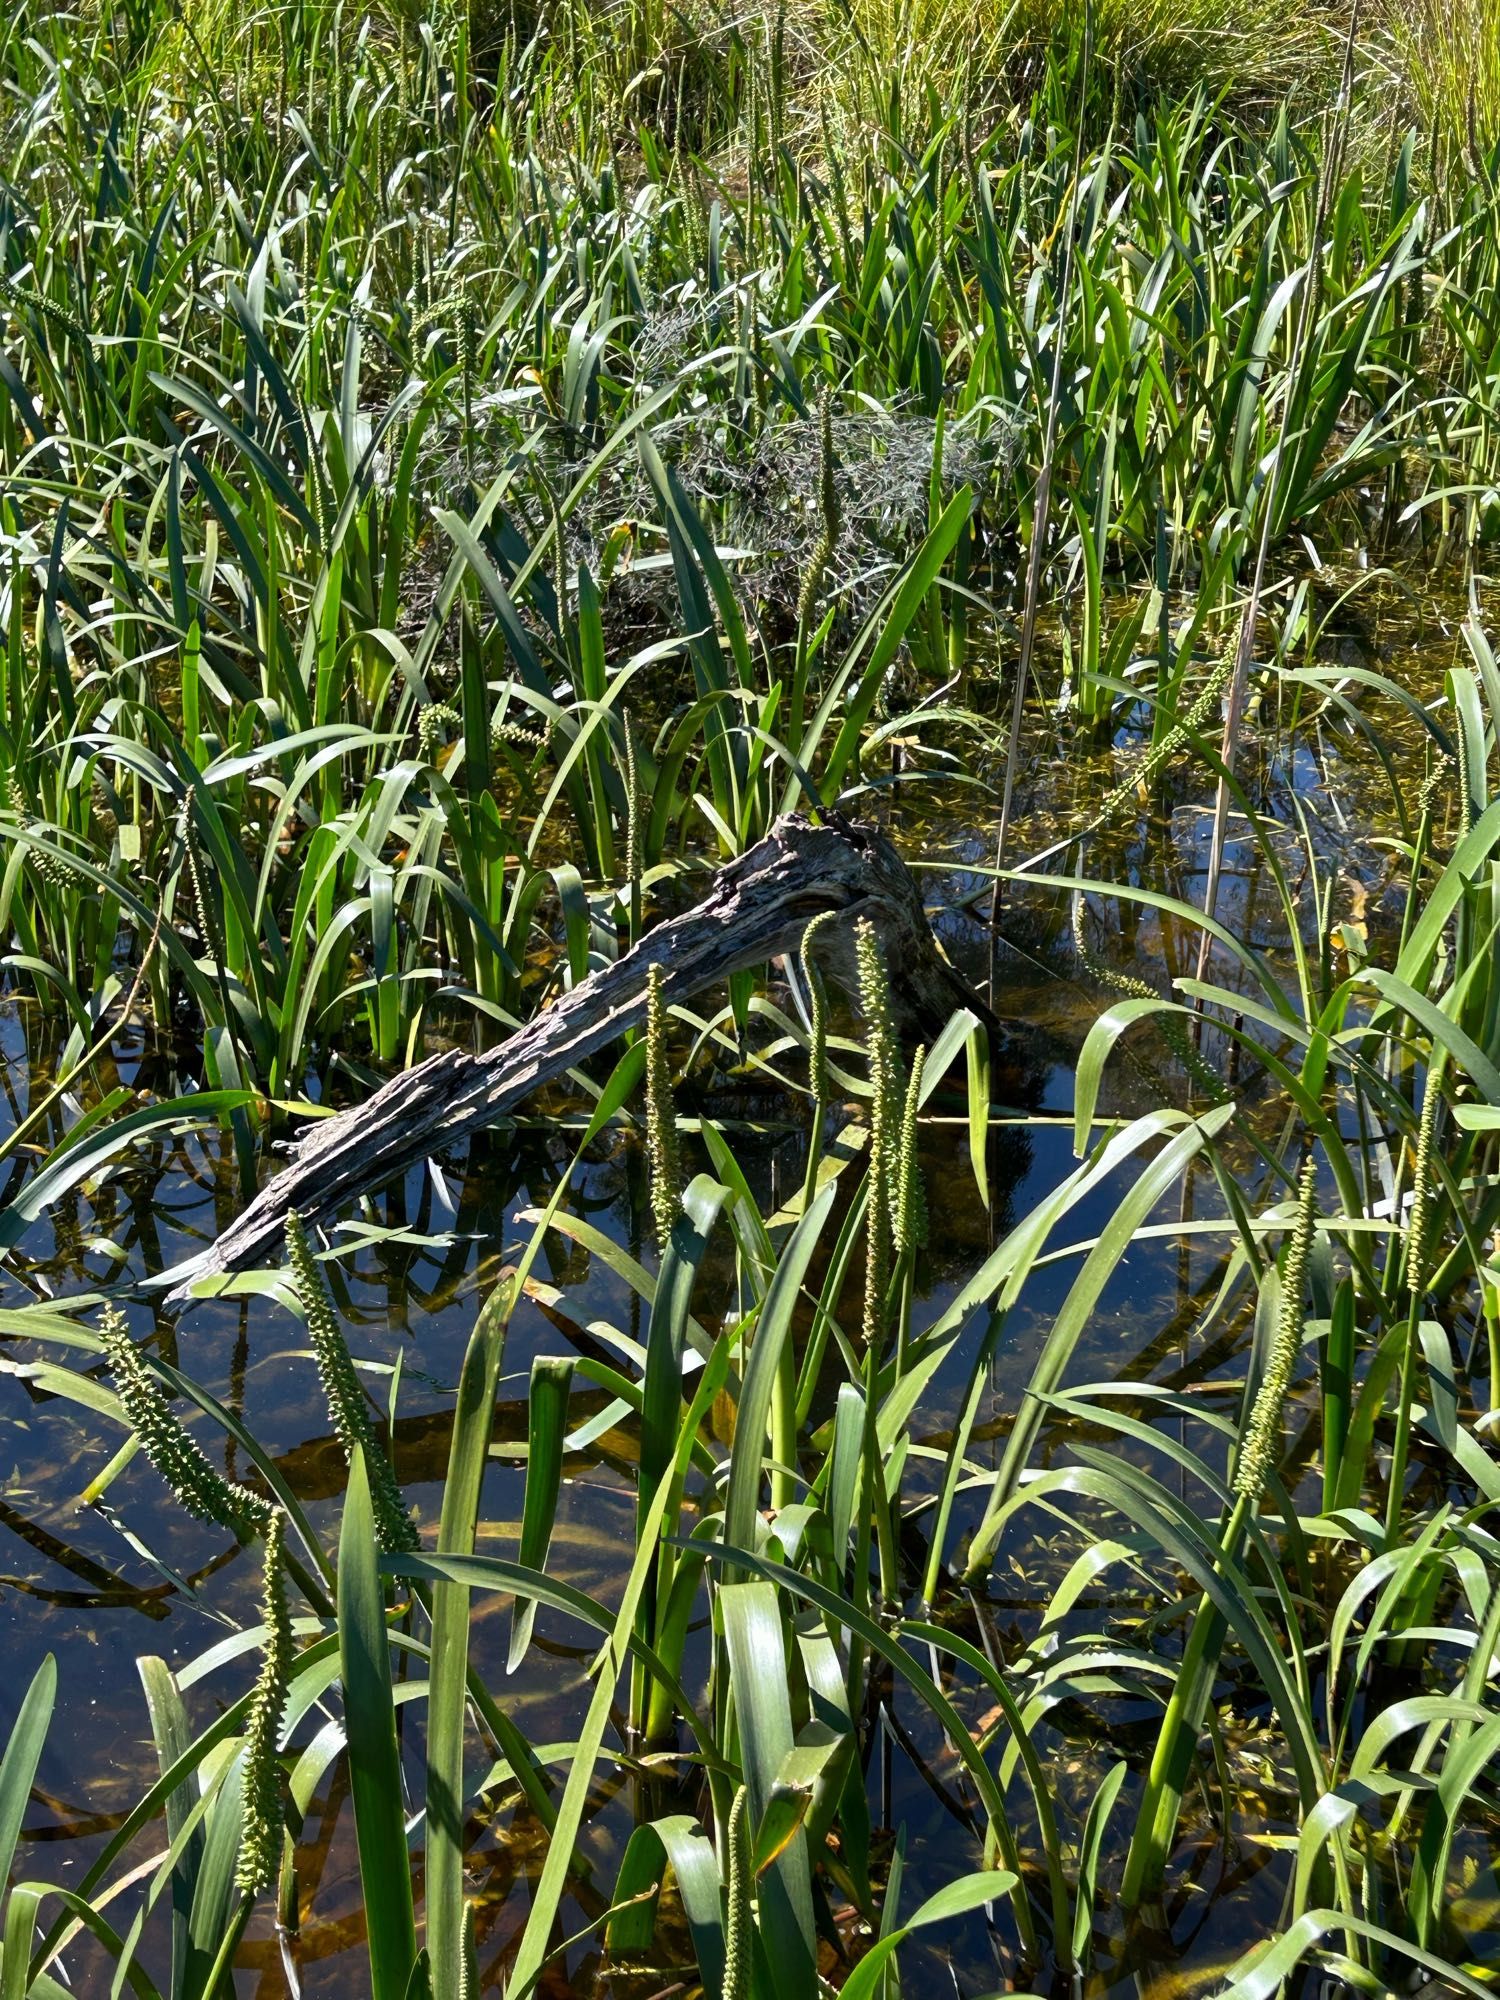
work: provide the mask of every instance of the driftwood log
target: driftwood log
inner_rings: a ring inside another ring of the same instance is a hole
[[[353,1198],[395,1180],[415,1164],[505,1115],[536,1089],[603,1049],[643,1019],[649,969],[661,964],[667,1000],[682,1001],[734,972],[796,949],[810,920],[826,910],[841,916],[820,938],[819,966],[847,991],[853,988],[853,925],[866,917],[876,926],[889,970],[898,1025],[905,1034],[932,1036],[958,1005],[967,1005],[993,1028],[991,1016],[937,949],[916,884],[890,842],[878,830],[828,813],[818,825],[797,814],[780,817],[765,838],[721,870],[701,904],[657,926],[617,962],[597,970],[494,1050],[480,1055],[448,1050],[395,1077],[365,1102],[314,1126],[291,1150],[290,1159],[230,1228],[178,1275],[175,1299],[203,1293],[205,1279],[280,1261],[286,1215],[294,1210],[309,1224],[329,1219]]]

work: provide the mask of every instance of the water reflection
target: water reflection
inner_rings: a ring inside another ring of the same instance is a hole
[[[0,1643],[7,1663],[0,1728],[46,1650],[66,1661],[60,1707],[27,1814],[20,1871],[74,1881],[157,1769],[134,1660],[148,1652],[185,1667],[225,1626],[253,1618],[256,1569],[216,1531],[182,1517],[142,1459],[122,1468],[102,1505],[81,1504],[118,1439],[24,1371],[36,1350],[8,1338],[0,1380]],[[296,1320],[268,1296],[210,1302],[173,1318],[143,1288],[223,1228],[243,1204],[242,1169],[230,1134],[213,1130],[152,1142],[40,1218],[5,1271],[0,1303],[109,1294],[261,1441],[331,1548],[345,1474]],[[434,1528],[459,1367],[480,1300],[571,1168],[578,1107],[560,1094],[372,1199],[347,1225],[331,1275],[352,1348],[382,1404],[392,1396],[394,1462],[424,1533]],[[995,1094],[1008,1116],[990,1134],[988,1210],[970,1175],[962,1087],[939,1091],[921,1145],[938,1226],[920,1281],[935,1314],[1001,1233],[1071,1167],[1072,1062],[1103,998],[1076,963],[1069,897],[1042,889],[1007,897]],[[1205,1981],[1279,1921],[1295,1798],[1252,1703],[1224,1748],[1237,1782],[1223,1825],[1192,1803],[1183,1822],[1190,1857],[1154,1936],[1095,1974],[1095,1987],[1144,1981],[1158,1997]],[[1073,1364],[1077,1380],[1154,1382],[1199,1399],[1206,1418],[1233,1410],[1243,1369],[1244,1317],[1212,1311],[1224,1270],[1224,1236],[1186,1229],[1221,1213],[1212,1181],[1198,1174],[1153,1217],[1162,1234],[1134,1250],[1106,1289]],[[1358,740],[1325,735],[1290,752],[1268,737],[1253,765],[1251,794],[1282,823],[1281,861],[1308,937],[1321,919],[1302,865],[1308,851],[1341,869],[1348,908],[1374,935],[1391,923],[1389,853],[1374,842],[1381,784]],[[640,1300],[600,1256],[552,1233],[507,1341],[480,1547],[511,1553],[521,1514],[528,1372],[538,1354],[616,1355],[599,1324],[641,1338]],[[282,1995],[290,1962],[307,1996],[358,1993],[365,1979],[357,1863],[342,1761],[311,1800],[297,1847],[299,1925],[285,1938],[260,1914],[240,1958],[239,1992]],[[904,1826],[908,1906],[954,1872],[956,1842],[979,1854],[980,1816],[952,1747],[894,1677],[875,1674],[867,1788],[885,1859]],[[634,1545],[633,1432],[619,1424],[568,1455],[551,1564],[609,1603]],[[523,1667],[507,1679],[504,1600],[475,1598],[473,1658],[534,1744],[565,1746],[576,1725],[594,1648],[544,1611]],[[493,1980],[524,1919],[546,1838],[511,1786],[486,1791],[472,1825],[469,1870],[481,1963]],[[806,1125],[796,1103],[709,1068],[684,1093],[686,1114],[717,1119],[767,1213],[801,1182]],[[1114,1757],[1147,1746],[1157,1712],[1145,1694],[1078,1685],[1056,1703],[1040,1736],[1062,1803],[1081,1812]],[[997,1659],[1021,1656],[1080,1533],[1020,1514],[998,1552],[988,1596],[958,1613]],[[898,806],[909,850],[934,864],[927,887],[949,955],[978,981],[989,965],[980,894],[992,833]],[[1204,800],[1195,794],[1098,843],[1088,873],[1201,901],[1206,860]],[[701,1775],[686,1761],[641,1772],[601,1762],[584,1841],[606,1884],[638,1812],[697,1809]],[[640,1149],[623,1130],[601,1140],[567,1186],[563,1209],[639,1257],[648,1230]],[[1083,913],[1095,951],[1163,991],[1196,957],[1186,924],[1101,890]],[[1039,1270],[998,1354],[970,1456],[990,1461],[1077,1262],[1062,1259]],[[1037,848],[1112,783],[1122,743],[1038,772],[1019,834]],[[1220,914],[1234,932],[1272,955],[1287,951],[1283,904],[1262,849],[1232,848]],[[14,1125],[59,1069],[60,1031],[19,1002],[0,1013],[5,1099]],[[1002,1967],[977,1916],[910,1958],[910,1991],[990,1992]],[[541,1991],[641,1999],[670,1989],[679,1965],[609,1975],[591,1946],[549,1976]],[[132,1031],[111,1057],[120,1084],[166,1097],[193,1086],[190,1060]],[[1113,1572],[1107,1591],[1075,1607],[1083,1629],[1142,1636],[1156,1598]],[[933,1382],[913,1430],[918,1448],[941,1448],[950,1434],[974,1351],[965,1341]],[[1110,1102],[1123,1110],[1152,1101],[1174,1058],[1146,1036],[1148,1067],[1119,1063]],[[710,1326],[734,1308],[732,1254],[722,1239],[704,1271],[694,1310]],[[1082,1441],[1150,1453],[1050,1415],[1034,1453],[1040,1465]],[[193,1719],[204,1722],[244,1690],[243,1662],[191,1687]],[[1085,1243],[1123,1193],[1123,1177],[1079,1209],[1068,1235]],[[107,1990],[83,1944],[67,1960],[80,1995]],[[604,1392],[576,1385],[570,1410],[575,1432],[607,1406]],[[405,1711],[408,1774],[420,1788],[420,1723]],[[77,1110],[60,1105],[37,1143],[53,1144]],[[662,1952],[690,1957],[667,1912]],[[570,1930],[598,1912],[583,1899],[564,1910]],[[31,1169],[25,1155],[10,1164],[6,1201]],[[246,1473],[233,1438],[222,1445],[229,1477]]]

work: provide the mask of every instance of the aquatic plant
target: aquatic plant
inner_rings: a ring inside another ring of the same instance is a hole
[[[46,1734],[56,1699],[75,1717],[89,1647],[63,1644],[26,1693],[0,1768],[1,2000],[105,1989],[216,2000],[262,1965],[262,1898],[290,1981],[334,1894],[327,1856],[357,1858],[361,1965],[329,1970],[389,2000],[636,1978],[749,2000],[874,1999],[936,1977],[924,1937],[979,1990],[1081,1986],[1175,1952],[1210,1849],[1257,1919],[1232,2000],[1266,2000],[1313,1963],[1371,1992],[1420,1976],[1480,1995],[1500,1574],[1490,1529],[1500,1360],[1500,834],[1490,556],[1500,525],[1500,199],[1486,20],[1457,8],[1275,16],[1258,0],[991,11],[779,8],[728,21],[646,0],[608,9],[62,8],[26,0],[0,24],[0,914],[9,1023],[0,1380],[19,1402],[6,1521],[26,1533],[28,1615],[215,1621],[139,1665],[158,1775],[119,1780],[65,1879],[23,1829],[84,1753]],[[643,1035],[457,1158],[412,1161],[400,1195],[347,1216],[324,1256],[289,1217],[285,1271],[241,1273],[201,1320],[163,1305],[163,1266],[255,1192],[287,1134],[430,1057],[455,1070],[610,966],[790,810],[882,820],[902,842],[962,968],[992,960],[991,997],[913,1035],[865,910],[815,916],[791,965],[745,969],[707,1000],[650,974]],[[301,1313],[335,1443],[290,1450],[265,1384],[312,1377],[277,1345],[275,1301]],[[65,1420],[84,1505],[56,1508],[36,1432]],[[1393,646],[1394,604],[1432,599],[1442,654]],[[533,1207],[498,1212],[482,1164],[511,1148]],[[646,1173],[607,1227],[627,1130],[644,1136]],[[205,1563],[176,1509],[233,1537]]]
[[[283,1540],[282,1516],[272,1512],[266,1524],[263,1548],[264,1581],[260,1611],[265,1634],[262,1665],[254,1687],[245,1732],[242,1825],[235,1875],[236,1885],[248,1895],[255,1895],[274,1881],[280,1869],[283,1831],[282,1782],[278,1759],[279,1740],[288,1694],[292,1639],[282,1566]]]
[[[359,1451],[369,1477],[379,1543],[386,1552],[415,1548],[419,1539],[388,1459],[377,1438],[355,1368],[301,1218],[292,1212],[286,1219],[286,1246],[294,1283],[334,1429],[348,1461]]]
[[[194,1516],[220,1525],[243,1538],[270,1531],[275,1509],[250,1489],[226,1479],[210,1462],[199,1443],[176,1416],[163,1389],[139,1354],[124,1317],[117,1308],[107,1307],[101,1319],[100,1340],[127,1421],[150,1462],[181,1507]]]
[[[657,963],[650,968],[647,991],[647,1014],[645,1027],[647,1164],[650,1203],[659,1252],[664,1255],[681,1208],[681,1184],[676,1117],[667,1044],[667,1030],[663,968]]]

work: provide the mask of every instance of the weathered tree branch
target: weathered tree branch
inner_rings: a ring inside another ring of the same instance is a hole
[[[286,1216],[294,1210],[310,1223],[327,1219],[356,1196],[395,1179],[420,1161],[501,1117],[533,1091],[604,1048],[643,1019],[649,968],[661,964],[668,1001],[681,1001],[741,969],[795,949],[811,919],[825,910],[841,914],[819,956],[829,976],[848,990],[853,984],[853,925],[868,917],[880,934],[902,1031],[931,1036],[960,1004],[968,1006],[993,1027],[989,1014],[937,950],[915,882],[889,841],[876,829],[829,814],[818,825],[797,814],[781,817],[762,841],[723,868],[700,905],[659,925],[616,963],[596,971],[494,1050],[478,1056],[459,1051],[444,1052],[393,1078],[368,1101],[313,1127],[295,1146],[288,1164],[213,1245],[181,1273],[174,1300],[202,1290],[202,1280],[279,1260]]]

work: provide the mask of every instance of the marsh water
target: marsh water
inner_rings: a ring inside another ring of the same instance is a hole
[[[38,1350],[10,1337],[1,1344],[0,1736],[44,1652],[64,1663],[59,1709],[25,1821],[19,1869],[68,1883],[157,1774],[136,1658],[151,1653],[182,1669],[255,1614],[257,1565],[216,1530],[183,1518],[140,1457],[89,1497],[111,1454],[97,1421],[27,1376]],[[0,1278],[0,1305],[112,1295],[271,1451],[329,1547],[335,1540],[345,1475],[296,1318],[268,1293],[161,1314],[150,1285],[229,1221],[244,1199],[232,1138],[213,1129],[151,1146],[38,1221]],[[1195,970],[1196,933],[1104,889],[1084,899],[1034,885],[1005,891],[994,1003],[1005,1027],[988,1148],[989,1208],[972,1174],[961,1073],[935,1097],[921,1143],[933,1223],[920,1281],[933,1316],[1001,1234],[1071,1168],[1074,1063],[1087,1028],[1112,997],[1101,966],[1165,991],[1170,977]],[[580,1124],[578,1105],[561,1093],[371,1201],[342,1231],[335,1280],[349,1342],[380,1402],[394,1406],[394,1464],[424,1531],[434,1527],[457,1373],[482,1295],[571,1164]],[[1224,1749],[1234,1791],[1227,1823],[1190,1797],[1182,1831],[1189,1862],[1157,1929],[1125,1939],[1114,1911],[1100,1907],[1093,1989],[1199,1990],[1279,1918],[1295,1821],[1285,1783],[1251,1707]],[[1248,1322],[1211,1311],[1229,1243],[1214,1179],[1203,1170],[1160,1210],[1109,1286],[1073,1364],[1075,1381],[1163,1383],[1201,1400],[1205,1420],[1237,1410]],[[1373,933],[1396,919],[1389,770],[1361,730],[1331,710],[1288,742],[1269,721],[1251,734],[1245,768],[1258,809],[1279,824],[1307,938],[1320,938],[1306,854],[1339,871],[1334,917]],[[493,1553],[510,1553],[520,1524],[529,1369],[535,1355],[600,1352],[597,1322],[640,1335],[640,1304],[603,1258],[554,1231],[509,1334],[482,1522]],[[301,1904],[319,1915],[282,1937],[263,1910],[241,1954],[238,1991],[281,1995],[291,1971],[305,1995],[359,1993],[366,1978],[351,1809],[340,1762],[309,1810],[296,1855]],[[884,1868],[901,1836],[907,1906],[981,1851],[973,1801],[951,1748],[891,1683],[867,1776]],[[915,863],[948,954],[982,988],[989,974],[988,902],[996,807],[983,791],[883,786],[875,807]],[[573,1437],[549,1566],[609,1603],[626,1568],[636,1526],[628,1430],[590,1425],[606,1396],[574,1381]],[[543,1612],[521,1671],[506,1678],[506,1599],[474,1599],[475,1662],[533,1742],[566,1757],[594,1651],[588,1636]],[[807,1133],[803,1106],[722,1055],[696,1065],[679,1109],[719,1122],[767,1213],[800,1184]],[[1460,603],[1389,593],[1379,614],[1342,615],[1319,649],[1324,663],[1372,666],[1428,698],[1461,654]],[[471,1827],[468,1892],[476,1904],[480,1962],[492,1978],[524,1920],[543,1835],[502,1782]],[[1140,756],[1135,737],[1061,751],[1052,718],[1031,744],[1012,857],[1046,848]],[[1199,785],[1085,857],[1084,872],[1202,902],[1211,803]],[[1008,1325],[971,1455],[982,1462],[1003,1433],[1083,1244],[1120,1199],[1116,1185],[1078,1212]],[[1024,1647],[1075,1544],[1043,1517],[1001,1547],[977,1620],[1003,1657]],[[1051,1713],[1044,1738],[1062,1799],[1086,1801],[1138,1720],[1145,1749],[1155,1709],[1114,1695],[1106,1712],[1079,1695]],[[563,1210],[637,1252],[647,1231],[643,1162],[632,1134],[606,1134],[567,1187]],[[585,1840],[606,1884],[643,1799],[657,1812],[697,1785],[692,1765],[601,1763]],[[976,1915],[946,1929],[943,1956],[905,1956],[909,1993],[980,1996],[1005,1985],[1003,1945]],[[1274,956],[1287,952],[1280,905],[1255,845],[1232,841],[1218,912],[1229,928]],[[1169,1046],[1147,1028],[1112,1063],[1105,1110],[1129,1110],[1191,1089]],[[18,999],[0,1014],[8,1119],[22,1116],[57,1056],[44,1024]],[[676,1990],[681,1968],[610,1969],[592,1943],[574,1950],[543,1991],[644,1997]],[[127,1033],[113,1051],[122,1084],[169,1093],[194,1074],[192,1051],[166,1051]],[[973,1353],[961,1343],[912,1426],[917,1447],[944,1443]],[[199,1723],[244,1691],[246,1662],[230,1657],[185,1688]],[[1463,1855],[1476,1937],[1500,1894],[1491,1854]],[[708,1268],[694,1308],[707,1325],[735,1308],[728,1249]],[[1420,748],[1390,704],[1373,718],[1405,779]],[[1128,1629],[1133,1606],[1125,1586],[1079,1611],[1094,1629]],[[79,1994],[108,1991],[84,1946],[66,1958]],[[1242,1101],[1276,1115],[1263,1078],[1236,1077]],[[1053,1419],[1038,1457],[1065,1452],[1071,1438]]]

